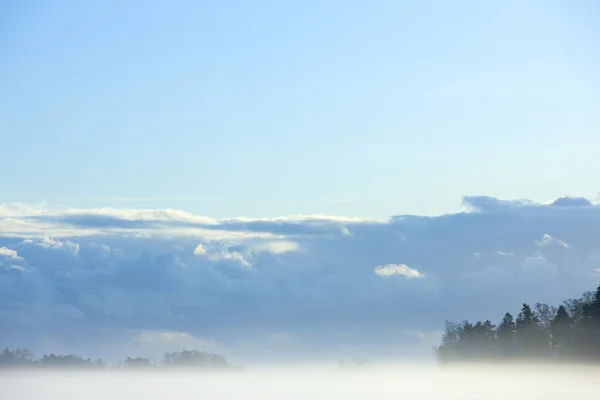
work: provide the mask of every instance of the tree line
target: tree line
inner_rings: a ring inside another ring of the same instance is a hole
[[[441,343],[434,351],[440,363],[466,362],[540,361],[549,362],[600,362],[600,287],[594,291],[587,292],[578,298],[565,300],[558,307],[537,303],[532,307],[524,302],[516,318],[508,311],[503,317],[497,326],[489,320],[473,322],[465,321],[457,323],[447,321]]]
[[[106,369],[110,368],[141,369],[195,368],[212,369],[238,369],[231,365],[223,355],[195,350],[185,350],[178,352],[166,352],[160,362],[154,363],[146,358],[139,357],[133,358],[129,357],[119,364],[110,366],[107,362],[100,359],[94,360],[74,355],[62,355],[48,354],[37,359],[32,352],[27,349],[17,349],[11,350],[7,348],[0,353],[0,369],[15,368],[49,368],[82,369]]]

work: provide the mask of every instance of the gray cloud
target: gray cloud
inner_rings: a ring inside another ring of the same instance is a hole
[[[445,319],[486,318],[517,310],[521,301],[554,303],[592,288],[598,275],[600,247],[600,208],[577,199],[544,205],[524,201],[512,202],[482,196],[464,198],[473,211],[436,217],[396,216],[385,221],[321,216],[286,217],[260,220],[242,219],[217,220],[172,210],[54,210],[25,206],[0,205],[0,227],[6,236],[0,238],[0,324],[7,327],[3,338],[6,342],[50,337],[72,345],[102,330],[104,337],[130,332],[182,332],[193,337],[223,337],[258,329],[264,333],[281,332],[313,338],[333,332],[366,329],[372,334],[387,332],[438,332]]]

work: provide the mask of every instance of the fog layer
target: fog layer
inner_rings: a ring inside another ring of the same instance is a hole
[[[460,400],[479,399],[491,400],[498,399],[548,399],[593,398],[592,392],[597,385],[595,378],[599,372],[597,367],[573,367],[505,366],[501,367],[469,366],[446,369],[420,366],[388,367],[358,371],[342,371],[324,368],[268,369],[249,372],[217,373],[180,372],[173,373],[101,372],[88,373],[66,372],[56,373],[34,372],[7,372],[0,375],[0,393],[4,398],[17,399],[88,399],[92,400],[143,399],[250,399],[346,399],[429,399]]]

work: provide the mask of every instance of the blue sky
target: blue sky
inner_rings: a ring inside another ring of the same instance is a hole
[[[92,0],[84,2],[10,2],[2,5],[0,83],[0,135],[4,150],[0,168],[6,172],[0,182],[0,199],[4,202],[47,202],[88,207],[179,208],[214,217],[244,216],[257,217],[297,214],[355,215],[376,217],[407,213],[436,214],[459,210],[461,195],[476,194],[547,201],[565,194],[596,198],[596,181],[600,94],[598,28],[598,5],[593,1],[466,1],[450,2],[352,1],[252,2],[132,1],[125,4]]]

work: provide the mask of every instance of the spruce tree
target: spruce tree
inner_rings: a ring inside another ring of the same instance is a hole
[[[496,331],[497,341],[497,356],[501,358],[508,358],[512,357],[514,353],[515,339],[516,324],[515,324],[513,316],[507,312],[498,326]]]
[[[526,358],[537,358],[543,356],[545,351],[548,347],[548,343],[544,343],[543,334],[539,319],[533,312],[528,304],[524,303],[516,321],[516,337],[520,353]]]
[[[573,348],[574,333],[573,328],[573,320],[569,315],[565,307],[561,305],[558,309],[555,316],[550,325],[551,337],[551,344],[555,351],[555,353],[559,359],[563,359],[571,355],[574,349]]]

